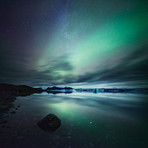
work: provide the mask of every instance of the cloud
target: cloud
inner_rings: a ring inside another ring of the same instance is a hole
[[[57,85],[61,84],[80,83],[87,83],[88,85],[92,83],[96,83],[100,84],[105,82],[110,83],[131,82],[132,80],[133,85],[138,85],[139,81],[147,83],[148,79],[148,53],[147,46],[145,46],[135,49],[129,54],[125,57],[120,60],[118,60],[118,62],[115,67],[105,69],[105,66],[103,70],[99,70],[99,68],[95,71],[91,73],[85,73],[84,75],[78,76],[74,76],[71,72],[73,69],[72,65],[67,61],[67,56],[59,57],[59,59],[50,61],[48,64],[44,65],[41,67],[42,71],[38,71],[34,69],[28,69],[30,68],[24,66],[25,63],[29,61],[25,60],[22,60],[18,65],[18,61],[21,59],[16,54],[15,56],[4,52],[0,56],[0,65],[1,69],[0,76],[0,80],[1,82],[5,82],[17,84],[38,85]],[[61,74],[63,71],[63,75]]]
[[[134,81],[143,80],[147,81],[148,79],[148,46],[145,46],[141,47],[134,50],[129,54],[127,54],[127,56],[121,60],[119,60],[115,67],[109,68],[110,69],[104,67],[104,69],[100,71],[99,68],[94,72],[90,73],[87,73],[81,76],[77,79],[77,82],[93,82],[97,81],[101,83],[102,82],[119,82]]]

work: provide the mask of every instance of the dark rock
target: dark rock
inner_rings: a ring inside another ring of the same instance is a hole
[[[0,120],[0,124],[5,124],[9,121],[6,120]]]
[[[40,128],[45,131],[52,132],[53,132],[58,128],[59,128],[61,124],[61,120],[55,115],[51,114],[48,114],[47,116],[42,119],[42,120],[37,123],[39,127]]]
[[[17,111],[13,111],[9,113],[14,114],[17,113],[15,112]]]
[[[5,125],[0,126],[3,128],[4,128],[7,126]]]

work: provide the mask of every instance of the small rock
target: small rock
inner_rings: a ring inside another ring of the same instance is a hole
[[[14,114],[16,113],[16,111],[12,111],[9,113]]]
[[[1,120],[3,121],[0,121],[0,124],[5,124],[9,121],[5,120]]]
[[[7,126],[5,125],[0,126],[3,128],[4,128]]]

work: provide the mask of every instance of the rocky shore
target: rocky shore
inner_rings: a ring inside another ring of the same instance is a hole
[[[24,85],[20,85],[4,84],[0,84],[0,112],[7,111],[13,106],[12,103],[16,98],[18,96],[26,96],[30,95],[34,93],[41,93],[44,91],[40,88],[34,88]]]

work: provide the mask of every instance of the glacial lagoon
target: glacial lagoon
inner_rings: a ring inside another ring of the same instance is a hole
[[[5,112],[1,117],[1,120],[6,120],[6,122],[0,124],[0,148],[25,148],[29,147],[34,148],[98,148],[146,148],[148,143],[147,139],[148,137],[148,117],[147,119],[148,111],[148,94],[124,93],[96,93],[98,94],[90,93],[75,93],[77,92],[69,94],[50,94],[46,93],[38,94],[34,94],[30,96],[22,97],[17,97],[13,103],[14,107],[9,110],[9,112]],[[57,128],[54,132],[47,132],[43,130],[39,127],[37,123],[48,114],[53,114],[57,116],[61,121],[61,126]]]

